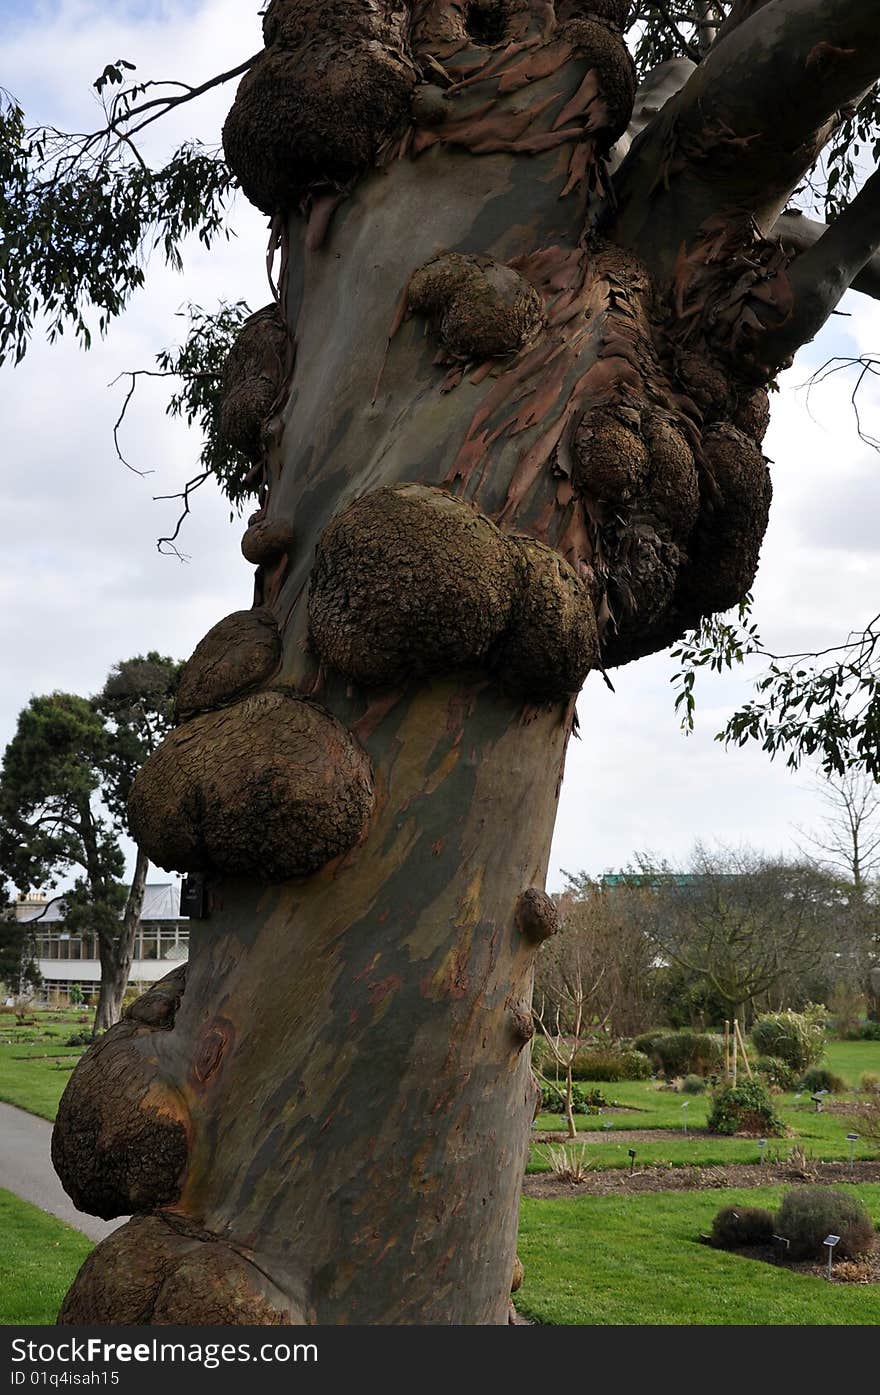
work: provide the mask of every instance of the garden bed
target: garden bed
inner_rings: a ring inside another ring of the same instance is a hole
[[[847,1162],[818,1162],[811,1164],[808,1177],[791,1162],[700,1167],[686,1165],[675,1167],[654,1166],[638,1168],[631,1174],[623,1169],[587,1171],[580,1182],[559,1181],[550,1173],[529,1173],[524,1182],[524,1195],[534,1198],[562,1198],[588,1195],[605,1196],[653,1192],[699,1191],[732,1187],[753,1187],[784,1183],[808,1182],[826,1184],[880,1182],[880,1161],[856,1161],[852,1169]]]

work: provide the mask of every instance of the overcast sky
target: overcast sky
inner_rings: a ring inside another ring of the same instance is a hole
[[[175,317],[189,300],[212,308],[219,298],[265,304],[265,221],[242,200],[234,213],[237,238],[206,253],[197,243],[188,251],[184,275],[172,275],[155,259],[147,289],[88,355],[66,341],[51,347],[36,341],[22,367],[0,370],[0,507],[4,521],[0,578],[0,744],[13,735],[17,713],[31,695],[56,688],[88,694],[99,688],[114,661],[151,648],[184,658],[216,619],[251,602],[251,571],[238,553],[242,524],[210,483],[197,492],[182,540],[188,563],[159,555],[155,540],[174,526],[177,502],[153,502],[153,496],[177,491],[197,469],[199,439],[163,414],[167,391],[162,381],[140,387],[122,433],[128,459],[151,474],[139,478],[115,459],[111,432],[125,389],[107,385],[121,371],[150,367],[157,351],[183,335],[183,322]],[[670,683],[675,664],[663,654],[616,672],[614,695],[593,675],[579,702],[581,739],[571,744],[552,857],[549,886],[562,885],[562,869],[598,872],[625,864],[641,849],[674,859],[684,857],[697,837],[785,852],[796,852],[796,825],[816,823],[822,813],[807,771],[795,775],[756,749],[726,750],[712,739],[729,712],[749,695],[749,671],[698,683],[697,733],[688,738],[679,733]],[[851,295],[844,310],[785,376],[764,449],[772,460],[775,499],[755,592],[757,619],[767,646],[780,653],[836,643],[875,613],[880,504],[880,459],[858,439],[848,394],[851,386],[841,376],[807,397],[801,385],[828,357],[880,349],[880,305]],[[91,83],[107,62],[121,57],[137,63],[139,76],[178,78],[194,83],[237,64],[260,46],[257,5],[235,0],[178,3],[126,0],[0,0],[0,82],[24,105],[28,121],[84,130],[99,124]],[[214,144],[233,93],[227,86],[162,124],[153,149],[160,154],[190,135]],[[880,402],[865,394],[865,416],[880,436]]]

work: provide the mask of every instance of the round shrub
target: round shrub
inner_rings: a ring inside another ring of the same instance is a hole
[[[610,1082],[626,1080],[648,1079],[652,1073],[650,1058],[638,1051],[596,1050],[583,1050],[576,1055],[572,1070],[574,1078],[580,1080]]]
[[[751,1035],[760,1055],[776,1057],[785,1061],[797,1074],[801,1074],[821,1059],[825,1048],[825,1033],[820,1023],[803,1014],[787,1011],[766,1014],[758,1019],[753,1026]]]
[[[657,1038],[654,1048],[654,1054],[664,1075],[669,1078],[690,1074],[707,1075],[719,1068],[723,1061],[723,1044],[721,1038],[713,1034],[687,1031],[669,1032]]]
[[[880,1075],[870,1072],[866,1072],[861,1075],[860,1085],[861,1089],[864,1093],[875,1094],[880,1094]]]
[[[856,1257],[870,1252],[876,1241],[876,1232],[873,1222],[862,1202],[853,1194],[840,1189],[816,1186],[800,1186],[784,1194],[777,1218],[778,1233],[790,1241],[789,1257],[793,1259],[827,1258],[827,1250],[823,1243],[826,1236],[832,1234],[840,1235],[840,1242],[835,1248],[835,1257]]]
[[[742,1206],[728,1206],[720,1209],[713,1220],[709,1242],[716,1248],[730,1250],[754,1245],[771,1244],[775,1230],[775,1222],[772,1213],[763,1208]]]
[[[812,1093],[823,1091],[834,1094],[844,1093],[847,1088],[846,1082],[840,1077],[825,1067],[815,1066],[806,1071],[799,1082],[799,1088]]]
[[[785,1132],[784,1123],[776,1114],[766,1088],[757,1078],[734,1085],[723,1086],[714,1093],[707,1125],[709,1132],[731,1136],[738,1133],[760,1136],[782,1136]]]
[[[769,1084],[783,1090],[792,1091],[795,1087],[796,1075],[787,1062],[778,1057],[768,1056],[761,1056],[753,1063],[753,1067],[758,1074],[765,1078]]]
[[[698,1075],[690,1074],[683,1080],[681,1088],[682,1092],[691,1095],[698,1095],[704,1093],[706,1089],[706,1083],[703,1077]]]

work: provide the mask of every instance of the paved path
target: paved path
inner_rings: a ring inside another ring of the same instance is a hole
[[[97,1242],[105,1238],[122,1223],[122,1219],[104,1221],[79,1211],[64,1191],[51,1163],[50,1150],[52,1126],[48,1121],[4,1103],[0,1103],[0,1186],[73,1226]]]

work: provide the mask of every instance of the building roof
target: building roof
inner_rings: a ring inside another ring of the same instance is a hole
[[[180,913],[180,883],[146,884],[143,907],[140,919],[141,923],[173,921],[187,918]],[[47,897],[29,897],[15,905],[16,919],[21,922],[37,920],[45,925],[62,922],[64,918],[64,906],[63,897],[46,905]]]

